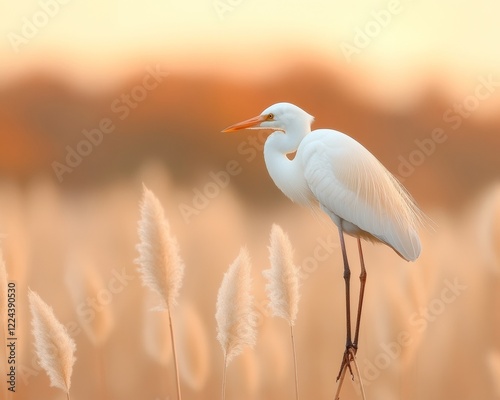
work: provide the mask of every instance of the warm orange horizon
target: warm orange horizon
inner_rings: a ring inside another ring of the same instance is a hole
[[[271,75],[288,67],[297,60],[328,65],[337,70],[359,71],[390,91],[405,90],[407,85],[413,86],[431,71],[439,75],[445,85],[465,91],[477,74],[492,73],[500,69],[500,52],[495,39],[500,36],[500,28],[496,20],[500,6],[485,0],[468,4],[445,1],[434,4],[404,0],[374,1],[338,4],[320,0],[309,2],[296,0],[265,3],[260,0],[251,1],[199,0],[187,4],[177,0],[164,1],[152,0],[145,4],[124,4],[97,0],[80,3],[64,0],[32,0],[9,5],[9,13],[4,13],[0,18],[4,39],[0,45],[2,64],[0,82],[37,70],[48,70],[75,80],[85,87],[91,84],[99,87],[115,85],[148,62],[160,62],[170,69],[202,73],[217,72],[241,78]]]

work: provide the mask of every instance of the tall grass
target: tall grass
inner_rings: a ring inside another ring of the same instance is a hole
[[[223,375],[222,384],[222,399],[225,400],[226,390],[226,382],[227,366],[233,358],[241,354],[246,345],[252,347],[255,343],[256,337],[255,321],[253,313],[253,302],[250,258],[246,249],[242,248],[238,256],[225,274],[218,292],[215,318],[217,323],[217,338],[222,348],[224,355]]]
[[[493,399],[499,397],[499,314],[495,312],[500,304],[498,271],[500,226],[498,197],[491,197],[491,202],[472,202],[466,210],[431,213],[440,228],[434,232],[424,232],[422,258],[415,264],[409,265],[383,247],[367,244],[365,250],[373,282],[367,287],[364,318],[366,328],[359,337],[364,356],[356,360],[369,399],[430,398],[465,400],[472,398]],[[179,199],[192,199],[192,191],[170,186],[160,198],[162,206],[169,204],[171,230],[176,233],[190,267],[182,291],[182,302],[173,311],[183,400],[220,397],[222,369],[213,364],[220,343],[209,335],[216,330],[216,321],[213,317],[218,290],[227,261],[243,241],[249,242],[256,274],[252,285],[255,295],[255,308],[260,312],[259,341],[254,351],[246,351],[227,367],[227,397],[242,399],[284,399],[293,392],[289,335],[284,336],[285,322],[265,318],[268,310],[264,279],[258,279],[261,271],[269,268],[269,253],[266,247],[270,218],[286,221],[289,238],[300,238],[293,244],[295,262],[301,274],[299,313],[294,328],[297,349],[300,398],[332,399],[335,392],[338,344],[343,342],[343,289],[335,237],[305,211],[287,206],[271,209],[269,214],[248,211],[234,194],[224,191],[186,225],[175,208]],[[10,281],[14,278],[17,286],[19,341],[17,380],[19,391],[11,396],[17,400],[63,398],[63,391],[54,392],[30,352],[29,314],[25,310],[26,286],[39,287],[51,295],[51,303],[78,347],[78,362],[71,375],[71,400],[88,398],[92,390],[89,381],[95,357],[85,334],[78,335],[78,310],[66,290],[61,290],[59,277],[66,267],[67,246],[87,249],[85,257],[77,256],[83,273],[86,267],[85,260],[97,260],[102,270],[129,271],[137,240],[137,182],[122,181],[118,189],[101,190],[79,196],[54,196],[49,216],[41,219],[45,206],[37,211],[38,219],[26,211],[38,204],[40,195],[27,187],[20,193],[14,216],[10,207],[0,207],[0,230],[8,234],[2,244]],[[156,392],[161,384],[168,385],[171,399],[176,398],[168,313],[143,312],[144,291],[140,288],[138,276],[134,274],[122,291],[113,294],[114,335],[103,341],[108,369],[109,398],[126,400],[166,398],[167,394]],[[140,341],[142,332],[150,334],[144,339],[151,345],[152,355],[167,362],[168,377],[149,357]],[[341,399],[361,398],[349,384],[350,376],[347,370]],[[184,305],[191,303],[203,324],[191,323]],[[80,230],[78,237],[69,242],[62,237],[70,226]],[[453,291],[446,289],[456,281],[468,287],[455,297]],[[87,289],[100,292],[117,287],[101,279],[102,289]],[[209,371],[207,376],[201,348],[209,354]],[[79,212],[77,223],[70,225],[66,219]],[[355,246],[355,242],[346,237],[347,246]],[[158,295],[148,290],[159,304]],[[0,188],[0,202],[6,199]],[[159,328],[160,319],[165,322],[164,328]],[[222,212],[229,221],[221,221]],[[50,238],[50,249],[45,245]]]
[[[294,334],[294,327],[298,312],[298,305],[300,297],[299,289],[300,283],[298,267],[293,263],[293,249],[289,239],[280,226],[274,224],[271,230],[269,251],[270,257],[271,269],[262,272],[268,281],[266,288],[269,300],[269,306],[273,315],[285,319],[289,325],[290,329],[292,355],[294,368],[295,392],[295,396],[297,400],[299,399],[299,391],[297,361]]]
[[[157,366],[154,371],[150,372],[151,376],[157,377],[156,380],[161,383],[157,389],[161,394],[159,398],[167,398],[172,386],[169,380],[164,378],[165,372],[173,368],[173,360],[169,313],[154,309],[158,302],[157,294],[148,290],[144,299],[143,303],[141,327],[142,349],[145,353]],[[182,378],[181,364],[179,361],[179,373]]]
[[[81,310],[87,303],[88,299],[98,299],[100,294],[106,290],[102,277],[91,263],[84,264],[75,260],[71,260],[67,270],[66,281],[79,323],[89,340],[93,345],[95,349],[96,359],[96,364],[95,375],[100,383],[100,389],[103,397],[108,398],[107,372],[105,362],[105,345],[111,333],[114,326],[114,317],[109,304],[99,304],[98,308],[92,312],[92,314],[81,312]]]
[[[35,341],[35,349],[40,365],[46,372],[50,378],[51,386],[57,387],[65,392],[68,400],[70,399],[71,378],[74,364],[76,359],[74,354],[76,350],[76,345],[66,329],[56,318],[51,307],[44,302],[37,293],[30,290],[28,294],[32,320],[32,330]]]
[[[177,392],[177,399],[181,400],[181,391],[173,325],[172,320],[172,310],[180,289],[184,272],[184,264],[180,257],[176,238],[171,235],[169,225],[165,217],[163,208],[154,194],[144,186],[141,207],[141,218],[139,222],[139,231],[140,242],[137,246],[139,256],[136,261],[139,266],[139,270],[144,285],[160,296],[161,304],[156,308],[167,311],[169,319],[169,324],[174,361]]]
[[[172,347],[170,335],[169,318],[167,313],[155,310],[151,311],[157,303],[157,297],[154,293],[149,292],[145,299],[144,303],[143,318],[141,323],[142,331],[142,339],[145,351],[148,356],[158,364],[163,367],[168,367],[172,360]]]
[[[84,264],[77,262],[68,265],[66,281],[73,304],[77,311],[86,303],[88,299],[98,299],[100,293],[106,289],[102,277],[91,263]],[[114,326],[114,317],[111,309],[108,304],[99,304],[98,309],[90,316],[84,313],[77,312],[77,316],[79,323],[89,340],[97,349],[104,345],[111,333]]]

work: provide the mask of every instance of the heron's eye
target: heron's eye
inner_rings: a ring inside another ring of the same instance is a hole
[[[275,114],[271,113],[269,115],[268,113],[267,120],[274,120],[274,115]]]

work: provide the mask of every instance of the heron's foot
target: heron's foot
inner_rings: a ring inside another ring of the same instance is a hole
[[[337,381],[339,380],[345,368],[348,368],[350,374],[352,379],[354,380],[354,375],[351,366],[351,360],[352,362],[357,351],[357,344],[354,344],[350,342],[346,343],[346,347],[342,360],[341,366],[337,377],[336,380]]]

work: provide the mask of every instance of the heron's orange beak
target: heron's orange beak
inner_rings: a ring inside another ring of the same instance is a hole
[[[243,129],[250,129],[258,127],[258,125],[262,122],[266,120],[266,117],[264,116],[259,115],[259,116],[251,118],[247,120],[237,123],[226,128],[221,132],[227,133],[228,132],[232,132]]]

